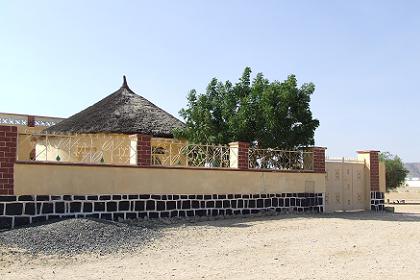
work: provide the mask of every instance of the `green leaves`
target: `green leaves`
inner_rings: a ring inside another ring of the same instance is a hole
[[[185,138],[194,143],[217,144],[225,144],[235,141],[245,141],[261,148],[284,148],[291,149],[314,144],[314,131],[319,125],[319,121],[313,118],[310,109],[310,96],[316,88],[312,83],[304,84],[298,89],[296,77],[292,74],[283,82],[270,82],[259,72],[251,82],[251,69],[246,67],[239,81],[234,85],[228,81],[223,83],[214,78],[210,81],[205,94],[197,94],[195,90],[191,91],[187,98],[188,102],[187,107],[180,111],[180,115],[185,119],[187,128],[173,132],[177,138]]]
[[[386,187],[387,191],[397,188],[402,186],[409,171],[405,168],[403,163],[401,159],[397,155],[393,155],[389,152],[385,152],[380,154],[380,160],[385,163],[386,173]]]

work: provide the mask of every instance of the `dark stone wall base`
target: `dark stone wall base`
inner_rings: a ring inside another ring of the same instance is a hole
[[[256,214],[269,211],[281,213],[304,213],[309,212],[324,213],[324,195],[320,193],[283,193],[281,194],[238,194],[174,195],[56,195],[23,195],[19,196],[7,195],[0,196],[0,229],[6,229],[54,219],[75,218],[97,218],[109,220],[175,218],[202,216],[223,216]]]
[[[371,211],[384,211],[385,206],[384,205],[384,194],[383,192],[371,191],[370,194],[370,199]]]

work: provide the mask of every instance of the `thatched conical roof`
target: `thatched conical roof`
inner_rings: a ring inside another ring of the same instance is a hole
[[[173,116],[144,98],[134,93],[128,86],[125,75],[124,82],[120,89],[95,104],[76,114],[45,130],[47,133],[111,133],[134,134],[145,134],[152,135],[156,137],[172,137],[172,131],[176,128],[180,128],[184,126],[182,122]]]

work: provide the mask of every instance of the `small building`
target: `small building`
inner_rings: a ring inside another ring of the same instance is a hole
[[[74,115],[44,130],[36,139],[32,138],[31,142],[35,142],[35,150],[31,158],[35,160],[90,163],[117,164],[136,164],[137,156],[137,135],[145,135],[153,137],[152,145],[163,154],[167,143],[180,143],[173,139],[173,130],[181,128],[185,125],[178,119],[130,89],[124,75],[122,86],[116,91],[93,105]]]
[[[93,105],[53,126],[46,129],[45,132],[50,133],[66,133],[89,134],[98,134],[96,133],[131,135],[138,134],[150,135],[154,137],[172,138],[174,129],[183,127],[185,125],[180,120],[157,106],[148,100],[132,91],[127,84],[126,78],[124,75],[122,86],[116,91]]]

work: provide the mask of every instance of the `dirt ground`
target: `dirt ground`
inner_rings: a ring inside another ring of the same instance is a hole
[[[416,203],[420,203],[420,188],[418,187],[401,187],[403,188],[398,188],[397,190],[389,192],[385,194],[385,200],[389,199],[391,201],[400,200],[404,200],[408,203],[412,202]]]
[[[394,213],[377,213],[365,212],[297,216],[292,215],[238,219],[230,219],[171,225],[162,228],[160,237],[150,241],[147,246],[129,253],[118,253],[102,256],[87,254],[64,258],[56,256],[30,258],[15,248],[0,248],[0,279],[242,279],[420,279],[420,214]],[[420,208],[400,206],[399,212],[420,212]]]

